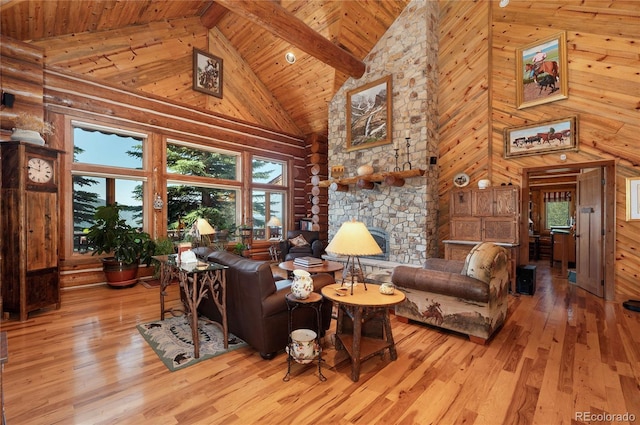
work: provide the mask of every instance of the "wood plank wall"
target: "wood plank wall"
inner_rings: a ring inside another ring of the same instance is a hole
[[[625,178],[640,176],[640,153],[637,136],[640,132],[640,42],[640,10],[635,1],[606,0],[578,1],[513,1],[505,8],[500,8],[497,1],[458,2],[441,0],[441,44],[439,97],[440,101],[441,143],[440,151],[441,239],[448,236],[448,193],[454,173],[464,171],[471,175],[473,184],[486,173],[494,185],[509,182],[520,185],[523,168],[551,165],[563,166],[558,154],[552,154],[504,159],[503,131],[505,127],[516,126],[570,116],[578,116],[578,152],[566,152],[568,164],[604,160],[616,160],[616,181],[615,278],[617,295],[639,297],[640,257],[634,240],[640,232],[640,222],[625,222],[626,207]],[[516,109],[515,76],[515,53],[517,48],[555,34],[565,30],[567,37],[569,94],[567,99],[523,109]],[[485,96],[484,80],[489,82],[486,97],[490,102],[489,114],[474,106],[475,94]],[[489,22],[486,27],[490,32],[482,31],[482,21]],[[465,67],[476,67],[470,72],[462,72]],[[491,129],[490,138],[484,130],[486,125]],[[472,38],[466,34],[481,34]]]
[[[174,101],[283,131],[289,133],[301,135],[300,131],[271,94],[243,61],[239,54],[216,28],[208,31],[197,17],[137,25],[110,31],[78,33],[66,36],[45,39],[34,43],[46,49],[46,66],[66,69],[80,75],[85,75],[131,89],[153,94]],[[192,57],[194,48],[210,52],[223,60],[223,98],[220,99],[192,89],[193,62]]]
[[[463,2],[454,0],[440,2],[438,102],[440,143],[439,144],[439,183],[438,187],[439,201],[438,251],[444,256],[444,250],[442,241],[449,238],[449,193],[454,188],[453,181],[455,175],[462,172],[466,173],[470,176],[472,185],[476,185],[478,180],[491,177],[489,150],[489,116],[488,112],[490,103],[489,80],[489,10],[485,2]]]

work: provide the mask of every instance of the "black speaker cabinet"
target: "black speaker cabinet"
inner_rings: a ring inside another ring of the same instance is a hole
[[[536,286],[536,266],[532,265],[526,265],[524,266],[518,266],[516,276],[517,277],[516,284],[516,291],[521,294],[534,295]]]

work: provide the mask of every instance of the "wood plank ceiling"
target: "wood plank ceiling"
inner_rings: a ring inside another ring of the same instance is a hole
[[[317,0],[248,1],[244,0],[181,0],[124,1],[120,0],[1,0],[0,5],[0,28],[2,35],[45,47],[46,66],[59,66],[71,71],[99,78],[106,77],[112,82],[200,106],[191,92],[190,79],[185,77],[171,90],[158,91],[161,81],[164,88],[169,75],[168,68],[177,65],[166,58],[166,53],[145,54],[146,60],[135,59],[139,62],[132,72],[108,73],[104,68],[116,58],[112,45],[109,52],[101,52],[101,45],[72,45],[72,40],[86,40],[102,33],[107,37],[120,36],[141,27],[165,26],[177,32],[174,36],[187,38],[180,52],[172,52],[172,59],[178,57],[189,64],[184,73],[189,73],[191,48],[187,22],[196,24],[218,38],[222,36],[288,116],[284,120],[295,124],[287,130],[304,135],[315,133],[327,135],[328,103],[348,77],[360,78],[365,69],[362,61],[410,0],[361,1]],[[294,65],[287,64],[283,55],[292,50],[298,58]],[[120,54],[132,54],[132,46],[122,45]],[[135,43],[154,44],[154,39],[143,41],[136,38]],[[203,106],[216,111],[215,104],[205,102]],[[186,29],[184,36],[176,31],[178,27]],[[237,118],[247,118],[239,112]]]

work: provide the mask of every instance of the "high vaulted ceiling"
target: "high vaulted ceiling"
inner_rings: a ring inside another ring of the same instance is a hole
[[[104,80],[245,120],[303,135],[314,133],[327,134],[328,104],[335,93],[349,77],[359,78],[365,70],[363,60],[406,6],[410,0],[358,1],[325,0],[285,0],[279,1],[213,0],[81,0],[67,1],[39,0],[0,0],[0,30],[2,35],[44,47],[46,65]],[[191,83],[191,52],[194,47],[224,58],[223,100],[192,91]],[[288,50],[296,53],[297,61],[290,66],[283,57]]]

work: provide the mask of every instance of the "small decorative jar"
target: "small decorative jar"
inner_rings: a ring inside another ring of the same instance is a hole
[[[313,281],[310,274],[306,270],[297,269],[293,271],[294,278],[291,287],[291,291],[294,296],[298,299],[307,299],[313,290]]]
[[[379,290],[380,293],[386,295],[391,295],[393,294],[395,289],[395,285],[393,283],[389,282],[385,282],[380,285]]]
[[[357,168],[357,174],[360,176],[368,175],[373,174],[374,168],[370,165],[368,163]]]

